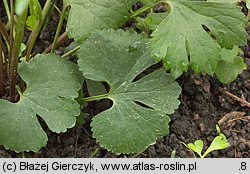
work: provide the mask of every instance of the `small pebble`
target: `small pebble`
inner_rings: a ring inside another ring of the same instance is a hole
[[[203,88],[205,92],[210,93],[211,84],[208,82],[203,84]]]
[[[193,117],[194,120],[196,120],[200,119],[200,116],[197,112]]]
[[[246,147],[244,143],[240,143],[239,146],[238,146],[241,151],[243,151],[247,148]]]
[[[227,152],[227,156],[228,158],[232,158],[235,157],[235,154],[233,150],[231,150]]]
[[[234,138],[234,141],[238,141],[239,139],[238,135],[237,137],[236,135]]]
[[[218,157],[219,155],[219,151],[215,150],[217,151],[212,151],[211,153],[214,157]]]
[[[183,158],[187,157],[186,154],[187,153],[183,150],[180,150],[178,154],[181,158]]]
[[[208,136],[207,139],[209,142],[212,142],[214,138],[213,136]]]
[[[241,132],[241,134],[246,134],[246,130],[244,129],[242,129]]]
[[[200,129],[203,133],[206,129],[206,128],[204,124],[205,123],[200,123],[199,126]]]
[[[247,127],[250,128],[250,123],[247,123]]]
[[[232,147],[233,143],[234,145],[234,141],[232,137],[230,137],[229,139],[228,137],[228,141]]]

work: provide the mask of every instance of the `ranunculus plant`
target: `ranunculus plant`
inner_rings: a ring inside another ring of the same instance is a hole
[[[108,99],[113,102],[111,108],[104,111],[93,117],[91,125],[94,138],[105,148],[116,153],[140,153],[160,137],[169,133],[170,114],[179,106],[178,98],[182,90],[175,79],[190,68],[196,73],[216,75],[221,82],[228,83],[234,80],[247,66],[239,55],[239,46],[246,44],[246,33],[245,29],[247,21],[239,6],[235,3],[227,2],[213,2],[181,0],[140,0],[145,5],[134,12],[131,8],[138,0],[93,0],[64,0],[62,10],[51,53],[49,54],[33,55],[32,52],[35,41],[44,25],[56,2],[55,0],[47,0],[42,8],[38,0],[10,0],[10,3],[4,2],[9,25],[0,22],[0,94],[2,98],[0,102],[0,144],[7,148],[18,152],[25,151],[36,151],[45,146],[48,138],[39,121],[43,120],[51,131],[59,133],[75,126],[76,120],[86,102]],[[77,64],[53,54],[65,17],[67,24],[66,31],[69,37],[74,39],[79,46],[65,55],[77,52]],[[106,94],[82,97],[82,85],[84,80],[106,82],[109,86],[109,90]],[[138,79],[140,74],[161,60],[164,66]],[[131,19],[137,23],[126,32],[120,28]],[[25,27],[32,31],[27,43],[22,43]],[[152,9],[160,4],[165,6],[166,13],[154,13]],[[27,50],[22,54],[22,45],[27,45]],[[18,76],[23,82],[17,84]],[[135,32],[135,28],[139,29],[140,33]],[[21,87],[24,81],[26,88]],[[21,97],[16,99],[16,93]],[[147,15],[142,17],[142,13]],[[166,73],[168,69],[170,73]]]

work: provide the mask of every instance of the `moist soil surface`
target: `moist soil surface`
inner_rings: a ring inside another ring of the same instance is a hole
[[[182,88],[182,93],[180,97],[181,104],[178,109],[171,115],[170,130],[169,134],[157,140],[157,142],[149,147],[143,152],[139,154],[123,155],[117,155],[107,151],[103,148],[92,138],[92,134],[90,124],[92,117],[106,109],[111,107],[112,102],[105,100],[88,103],[87,108],[83,111],[89,113],[85,120],[87,122],[81,126],[76,127],[69,130],[65,133],[59,134],[52,133],[46,126],[44,126],[49,138],[47,146],[43,148],[38,152],[34,153],[29,152],[21,153],[17,153],[6,150],[0,145],[0,157],[63,157],[74,157],[78,158],[99,157],[103,158],[112,157],[131,157],[162,158],[179,157],[184,158],[193,157],[193,154],[180,142],[189,143],[199,139],[204,140],[204,149],[207,149],[210,144],[217,134],[215,125],[220,123],[221,131],[225,134],[229,141],[231,146],[223,150],[213,152],[206,157],[219,158],[219,157],[234,158],[246,158],[250,157],[250,108],[235,100],[223,91],[226,91],[247,101],[250,101],[250,44],[243,47],[244,55],[242,55],[247,65],[247,69],[233,82],[227,85],[220,84],[215,77],[200,75],[196,75],[191,71],[184,74],[177,80]],[[48,29],[44,31],[42,37],[37,40],[34,53],[41,53],[53,42],[53,38],[59,17],[55,14],[48,25]],[[62,55],[65,51],[65,47],[69,45],[72,40],[68,40],[65,44],[57,49],[56,54]],[[74,55],[69,59],[75,60]],[[87,88],[83,89],[87,94]],[[250,28],[246,30],[250,33]],[[2,15],[3,9],[0,9]],[[25,35],[28,36],[28,30]],[[28,39],[25,37],[24,42]]]

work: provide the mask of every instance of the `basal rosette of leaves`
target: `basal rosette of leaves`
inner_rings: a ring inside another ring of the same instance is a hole
[[[93,119],[91,124],[94,138],[105,148],[116,153],[134,153],[141,152],[156,141],[160,137],[167,134],[169,130],[168,124],[170,120],[168,114],[173,113],[180,103],[178,99],[181,89],[172,76],[165,73],[163,69],[157,70],[138,80],[134,81],[137,76],[152,65],[156,63],[151,57],[151,53],[147,49],[147,40],[134,32],[118,30],[107,30],[93,32],[89,38],[82,45],[78,55],[79,59],[78,64],[85,78],[97,81],[107,82],[110,86],[110,91],[106,94],[98,96],[94,96],[86,99],[86,101],[90,101],[104,99],[112,100],[113,104],[111,108],[96,115]]]
[[[20,95],[20,100],[16,103],[12,103],[6,100],[0,99],[0,144],[4,146],[6,149],[10,149],[18,152],[25,151],[38,151],[41,147],[45,146],[48,139],[38,120],[37,115],[46,123],[50,130],[57,133],[64,132],[69,128],[75,127],[76,118],[80,113],[80,106],[74,99],[78,97],[78,92],[81,88],[81,84],[83,80],[82,76],[79,71],[77,66],[73,63],[63,59],[60,56],[52,55],[38,55],[29,62],[22,62],[19,66],[19,74],[23,80],[27,83],[27,89],[23,92],[19,91]]]
[[[161,1],[168,5],[169,15],[165,17],[152,34],[152,39],[150,42],[150,47],[152,50],[153,56],[158,60],[162,60],[166,68],[171,70],[172,74],[177,78],[178,77],[191,66],[195,73],[203,73],[213,75],[218,67],[218,63],[222,61],[222,49],[225,48],[229,51],[235,46],[245,45],[247,40],[245,28],[247,24],[246,18],[242,12],[240,7],[235,4],[228,3],[222,2],[224,3],[198,1],[180,0],[165,0],[167,1]],[[235,68],[235,64],[231,64],[229,65]],[[241,66],[241,72],[245,66]],[[229,83],[230,81],[225,82]]]

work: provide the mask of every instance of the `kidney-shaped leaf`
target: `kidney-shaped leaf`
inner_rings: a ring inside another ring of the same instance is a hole
[[[220,50],[222,46],[228,49],[232,49],[236,45],[242,45],[246,44],[246,33],[245,28],[246,24],[246,19],[240,8],[235,5],[227,3],[220,3],[184,0],[169,0],[168,3],[171,9],[169,15],[162,21],[158,27],[152,34],[153,38],[150,43],[150,46],[153,50],[153,55],[159,59],[163,60],[165,67],[171,70],[175,77],[179,77],[184,70],[185,72],[190,64],[196,73],[200,72],[204,73],[213,74],[218,62],[220,59]],[[211,30],[211,35],[205,30],[207,29]]]
[[[102,146],[116,153],[126,153],[141,152],[158,138],[168,133],[168,124],[170,119],[166,114],[172,113],[179,105],[178,97],[180,93],[181,89],[171,76],[166,74],[163,70],[157,70],[134,82],[134,78],[156,62],[150,58],[151,53],[146,50],[146,45],[145,40],[135,33],[129,32],[109,30],[94,32],[84,45],[82,45],[78,55],[79,59],[78,63],[83,74],[86,78],[98,81],[106,81],[110,86],[110,92],[103,97],[112,100],[113,104],[111,108],[101,113],[94,117],[91,125],[92,127],[93,135]]]
[[[75,38],[76,40],[80,40],[84,39],[95,29],[114,28],[118,28],[128,20],[129,12],[129,8],[130,10],[132,4],[136,2],[136,0],[107,0],[64,0],[65,5],[71,5],[71,9],[69,15],[67,26],[67,30],[70,36]]]
[[[37,151],[42,147],[46,145],[47,139],[47,135],[43,130],[36,116],[37,113],[46,123],[49,128],[54,132],[65,132],[67,128],[71,128],[75,125],[76,117],[80,114],[79,105],[74,99],[78,97],[78,92],[81,88],[82,76],[79,72],[76,65],[55,55],[38,55],[28,63],[26,62],[21,62],[19,70],[19,74],[23,80],[27,83],[27,89],[20,95],[20,99],[18,103],[14,103],[4,100],[0,100],[0,144],[4,145],[7,149],[11,149],[17,151]]]
[[[242,73],[242,71],[246,69],[247,67],[247,66],[244,62],[243,58],[239,56],[238,55],[238,48],[236,47],[235,46],[233,50],[222,49],[221,56],[222,54],[222,60],[218,62],[218,65],[216,69],[215,70],[215,74],[219,80],[220,82],[225,83],[225,84],[230,83],[236,79],[238,75]]]

